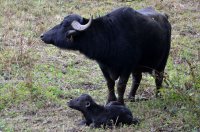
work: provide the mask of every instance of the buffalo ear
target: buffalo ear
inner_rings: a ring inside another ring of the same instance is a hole
[[[78,31],[74,30],[69,30],[68,32],[67,30],[66,37],[66,38],[70,40],[71,41],[75,40],[74,39],[74,35],[75,37],[78,33]]]
[[[89,101],[87,101],[85,105],[86,108],[90,107],[90,105],[91,105]]]

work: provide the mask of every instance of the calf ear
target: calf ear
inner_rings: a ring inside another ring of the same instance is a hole
[[[90,107],[90,102],[88,100],[85,105],[86,108]]]

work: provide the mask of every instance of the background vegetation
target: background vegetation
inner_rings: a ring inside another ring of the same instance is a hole
[[[162,92],[164,96],[160,99],[155,99],[155,88],[154,79],[149,75],[144,74],[144,76],[137,94],[138,98],[146,98],[151,99],[147,101],[129,102],[127,99],[126,103],[136,117],[140,118],[142,121],[139,126],[126,126],[112,130],[115,131],[191,131],[195,132],[200,131],[200,39],[200,2],[197,0],[146,0],[125,1],[109,0],[104,1],[96,0],[13,0],[0,0],[0,131],[105,131],[101,129],[92,130],[88,127],[79,127],[75,124],[82,118],[80,113],[71,109],[66,106],[66,102],[72,98],[78,96],[83,93],[88,93],[94,97],[97,102],[103,105],[106,101],[107,89],[105,81],[99,68],[94,61],[89,60],[77,52],[64,51],[49,45],[46,45],[41,42],[39,36],[51,27],[57,24],[67,15],[71,13],[76,13],[86,17],[103,15],[118,7],[125,6],[129,6],[135,9],[138,9],[150,6],[154,7],[158,11],[167,13],[170,17],[169,19],[172,25],[172,41],[170,55],[168,60]],[[130,81],[126,92],[130,91]]]

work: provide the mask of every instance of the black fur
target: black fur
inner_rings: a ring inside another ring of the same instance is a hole
[[[85,118],[85,120],[80,123],[84,123],[89,126],[97,128],[103,126],[105,129],[105,127],[109,127],[115,125],[117,126],[121,124],[125,124],[129,125],[133,124],[137,124],[139,123],[138,119],[135,118],[134,119],[130,110],[124,106],[119,104],[120,103],[115,103],[104,106],[101,106],[95,103],[91,96],[90,96],[86,94],[82,94],[80,97],[73,99],[68,103],[68,106],[81,112],[82,112]]]
[[[127,82],[131,73],[133,77],[133,82],[131,90],[128,98],[134,99],[136,92],[142,78],[142,72],[155,73],[155,81],[157,89],[157,96],[162,83],[163,78],[163,74],[169,53],[170,48],[171,30],[171,26],[167,19],[166,15],[161,14],[157,12],[151,8],[147,8],[139,10],[134,10],[128,7],[122,7],[111,12],[104,16],[94,19],[92,23],[88,29],[82,32],[78,31],[72,35],[69,35],[69,30],[74,30],[71,26],[72,21],[76,20],[82,24],[86,24],[89,20],[77,15],[73,14],[66,17],[61,23],[50,30],[43,34],[41,38],[45,43],[52,44],[63,49],[77,50],[86,55],[88,58],[96,60],[100,67],[107,82],[108,90],[109,88],[108,98],[107,102],[114,101],[118,101],[124,104],[124,100],[123,98]],[[118,99],[116,98],[114,89],[115,81],[119,78],[117,86],[118,95]]]

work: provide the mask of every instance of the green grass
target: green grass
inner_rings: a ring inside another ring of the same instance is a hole
[[[69,1],[63,0],[52,1],[44,0],[19,0],[15,1],[9,0],[0,0],[0,98],[0,131],[71,131],[106,131],[101,129],[91,129],[88,127],[79,127],[75,124],[81,119],[81,114],[67,107],[66,102],[72,98],[78,96],[83,93],[88,93],[100,104],[105,104],[107,96],[107,89],[105,81],[101,72],[96,62],[88,59],[77,52],[65,51],[52,46],[43,44],[40,40],[39,35],[44,32],[61,21],[63,17],[71,13],[76,13],[88,18],[91,14],[95,17],[101,16],[118,7],[125,6],[129,6],[138,9],[149,6],[152,6],[160,12],[166,12],[170,17],[170,21],[172,25],[172,41],[170,54],[167,65],[165,77],[162,91],[163,99],[155,99],[155,86],[153,77],[144,74],[143,79],[137,93],[137,97],[144,96],[152,99],[147,101],[131,102],[127,101],[127,95],[130,90],[131,81],[129,79],[125,97],[127,107],[132,111],[133,115],[141,119],[141,124],[138,126],[125,126],[113,129],[116,131],[191,131],[196,132],[200,130],[200,58],[198,55],[200,48],[200,30],[198,0],[166,0],[161,2],[158,0],[147,1],[149,0],[122,1],[118,0],[117,2],[113,0],[100,1],[78,0]]]

